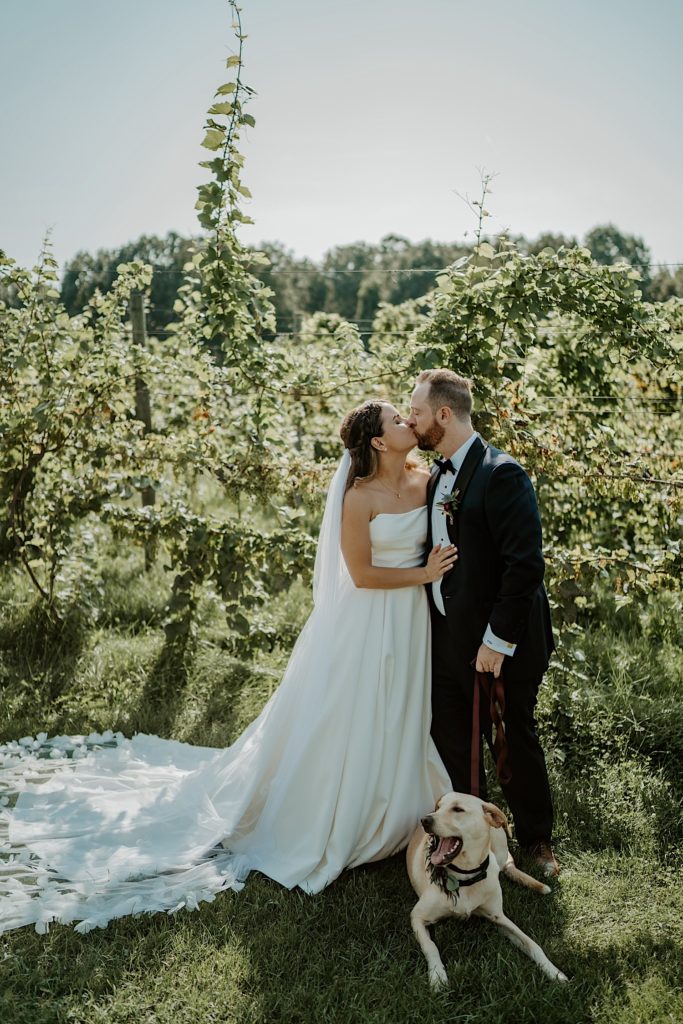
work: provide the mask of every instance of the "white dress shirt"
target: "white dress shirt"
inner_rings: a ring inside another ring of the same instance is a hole
[[[447,528],[447,517],[443,509],[437,507],[437,503],[445,498],[453,489],[456,477],[449,470],[441,474],[435,488],[431,516],[431,521],[433,545],[440,544],[444,547],[451,543]],[[494,634],[489,623],[482,641],[485,645],[498,653],[513,656],[517,646],[499,638]],[[460,471],[466,455],[478,434],[475,432],[449,457],[456,474]],[[445,608],[441,588],[441,580],[437,580],[432,583],[432,593],[435,604],[440,613],[445,615]]]

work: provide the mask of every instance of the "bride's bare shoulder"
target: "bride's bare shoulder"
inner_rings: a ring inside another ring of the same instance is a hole
[[[356,479],[346,492],[343,503],[343,510],[354,515],[359,515],[368,512],[368,518],[371,511],[372,496],[366,481]]]

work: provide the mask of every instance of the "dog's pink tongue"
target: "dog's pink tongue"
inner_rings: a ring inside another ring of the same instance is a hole
[[[441,838],[437,847],[430,856],[431,863],[435,866],[441,865],[448,856],[452,854],[457,844],[457,840],[453,838]]]

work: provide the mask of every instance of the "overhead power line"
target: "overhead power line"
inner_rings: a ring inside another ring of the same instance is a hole
[[[326,268],[314,266],[313,267],[275,268],[265,268],[264,272],[274,275],[317,274],[324,276],[332,276],[340,274],[421,274],[436,274],[445,272],[449,266],[431,267],[394,267],[390,268],[380,267],[354,268]],[[654,263],[637,265],[632,269],[674,267],[683,267],[683,262],[674,262],[672,263]],[[174,274],[181,275],[185,272],[181,269],[156,267],[152,264],[153,272],[157,274]]]

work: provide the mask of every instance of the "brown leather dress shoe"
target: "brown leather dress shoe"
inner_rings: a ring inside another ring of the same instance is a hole
[[[560,866],[556,859],[551,843],[547,841],[541,840],[522,848],[527,858],[548,877],[555,877],[559,875],[560,871]]]

